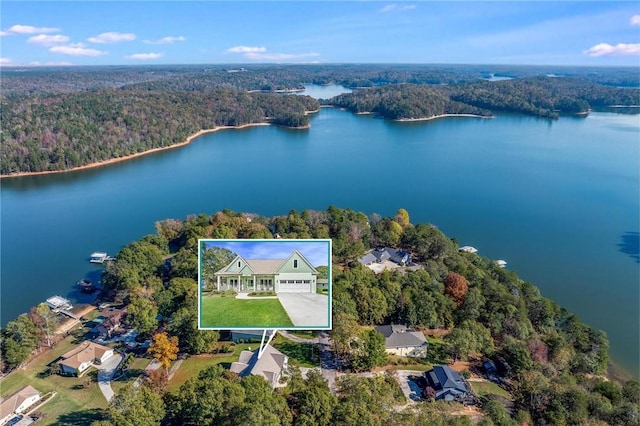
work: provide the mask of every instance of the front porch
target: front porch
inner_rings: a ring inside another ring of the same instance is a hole
[[[244,276],[240,275],[226,276],[217,275],[216,290],[219,291],[232,290],[238,292],[261,292],[274,291],[274,276]]]

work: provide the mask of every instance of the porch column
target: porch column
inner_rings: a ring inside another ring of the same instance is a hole
[[[216,278],[217,280],[217,291],[220,291],[220,278],[219,274]]]
[[[238,282],[237,280],[238,289],[237,287],[238,292],[240,292],[242,287],[241,276],[242,275],[238,275]]]
[[[253,275],[253,291],[256,292],[256,277],[257,276]]]

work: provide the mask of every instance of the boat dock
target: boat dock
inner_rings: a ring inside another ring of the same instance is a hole
[[[56,295],[46,299],[45,303],[50,307],[52,311],[56,313],[60,313],[68,316],[79,321],[80,317],[72,313],[71,310],[73,306],[69,300],[60,296]]]
[[[96,263],[101,264],[105,262],[106,261],[115,261],[115,258],[110,256],[105,252],[95,252],[90,255],[90,257],[89,261],[92,263]]]

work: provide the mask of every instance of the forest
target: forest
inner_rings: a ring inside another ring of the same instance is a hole
[[[408,211],[401,209],[391,218],[331,206],[324,211],[290,211],[287,215],[268,217],[225,210],[212,215],[200,214],[181,219],[167,219],[154,224],[157,232],[127,245],[116,255],[117,261],[107,265],[103,278],[104,300],[128,305],[128,320],[143,338],[161,330],[178,339],[180,351],[189,356],[212,351],[221,335],[216,331],[197,330],[198,238],[272,238],[276,233],[285,238],[331,238],[333,242],[333,328],[330,333],[335,351],[348,371],[366,371],[386,361],[375,354],[375,337],[368,326],[390,323],[408,324],[423,330],[444,330],[444,349],[451,360],[483,357],[501,360],[509,367],[504,377],[515,404],[510,414],[496,399],[483,398],[484,425],[540,424],[573,425],[637,425],[640,384],[634,380],[620,383],[604,378],[609,360],[607,335],[581,322],[580,318],[541,295],[536,287],[487,258],[458,251],[458,243],[429,223],[411,224]],[[438,403],[425,402],[415,411],[389,409],[399,404],[397,384],[388,375],[372,379],[347,375],[338,383],[338,395],[333,395],[320,375],[304,380],[294,373],[287,387],[273,391],[262,381],[254,377],[243,378],[215,366],[201,372],[172,393],[162,388],[122,389],[98,425],[134,424],[272,424],[295,425],[329,424],[364,425],[403,424],[470,425],[468,417],[449,417]],[[2,360],[6,370],[17,367],[47,335],[46,317],[36,310],[8,323],[2,333]],[[399,247],[412,253],[422,268],[416,271],[374,273],[356,261],[366,250],[385,245]],[[224,253],[209,253],[204,261],[214,270],[228,260]]]
[[[179,92],[111,89],[102,90],[28,96],[8,96],[1,99],[2,138],[0,172],[4,175],[22,172],[59,171],[181,143],[200,130],[223,126],[238,126],[264,122],[291,127],[303,127],[309,124],[308,112],[319,109],[317,101],[307,96],[284,96],[268,93],[248,93],[232,89],[220,89],[203,92]]]
[[[0,175],[66,170],[177,144],[200,130],[220,126],[238,126],[261,122],[290,127],[305,128],[309,123],[308,113],[319,109],[319,102],[307,96],[286,96],[278,92],[301,90],[307,84],[337,84],[357,90],[320,103],[346,108],[357,113],[373,112],[390,119],[418,119],[445,114],[470,114],[490,116],[492,111],[509,111],[551,118],[564,114],[584,113],[592,109],[615,105],[640,106],[640,93],[637,73],[629,68],[613,68],[604,72],[593,68],[455,65],[270,65],[238,67],[185,65],[180,66],[130,67],[74,67],[19,69],[3,68],[2,91],[0,98]],[[486,81],[496,74],[512,80]]]

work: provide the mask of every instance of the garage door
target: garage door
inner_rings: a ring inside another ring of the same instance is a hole
[[[289,293],[298,292],[304,292],[309,293],[311,290],[311,284],[309,280],[281,280],[279,286],[279,292],[285,292]]]

